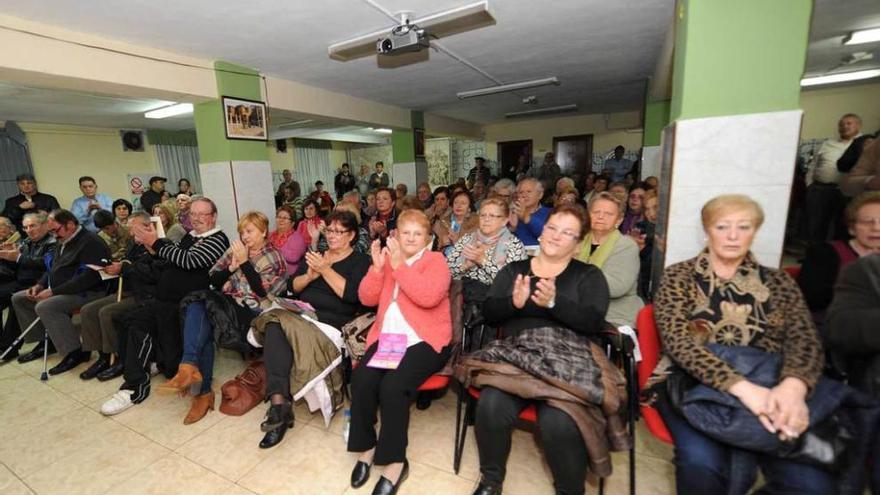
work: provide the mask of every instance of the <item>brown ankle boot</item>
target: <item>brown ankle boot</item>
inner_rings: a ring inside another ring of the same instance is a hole
[[[191,408],[183,422],[187,425],[194,423],[202,419],[206,415],[208,411],[214,409],[215,395],[213,391],[210,391],[204,394],[193,397]]]
[[[163,384],[159,385],[157,389],[159,393],[174,393],[185,394],[190,387],[194,384],[200,383],[203,379],[201,374],[196,365],[186,363],[181,363],[175,376]]]

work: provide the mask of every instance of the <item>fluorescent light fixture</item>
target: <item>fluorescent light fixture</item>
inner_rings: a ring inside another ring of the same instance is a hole
[[[377,133],[384,134],[392,134],[392,129],[384,128],[368,128],[371,130]]]
[[[456,93],[459,99],[463,99],[482,96],[533,88],[550,85],[559,85],[560,83],[556,76],[545,78],[505,84]]]
[[[410,23],[428,31],[432,38],[440,38],[490,25],[495,24],[495,19],[489,8],[489,0],[484,0],[416,18],[410,19]],[[394,26],[390,26],[372,32],[330,45],[328,49],[328,54],[333,60],[346,61],[368,56],[376,55],[376,41],[380,38],[388,36]]]
[[[579,108],[577,104],[569,104],[567,105],[557,106],[510,113],[505,114],[505,118],[509,118],[528,117],[538,115],[575,111]]]
[[[311,119],[302,119],[304,120],[300,120],[291,122],[287,122],[279,125],[278,128],[286,128],[293,127],[304,124],[313,122],[313,120]]]
[[[843,39],[843,45],[852,45],[876,42],[880,41],[880,28],[874,28],[862,30],[852,32]]]
[[[801,86],[810,86],[830,84],[861,80],[880,77],[880,69],[869,69],[871,70],[866,70],[842,73],[820,76],[808,77],[801,80]]]
[[[161,119],[194,112],[192,103],[178,103],[149,111],[144,114],[145,118],[156,119]]]

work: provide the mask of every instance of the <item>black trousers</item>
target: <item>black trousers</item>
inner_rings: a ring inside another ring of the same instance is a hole
[[[265,331],[264,351],[263,355],[267,373],[267,384],[266,397],[277,394],[283,395],[288,401],[292,400],[290,389],[290,374],[294,364],[294,356],[293,351],[279,323],[272,323],[266,324]]]
[[[846,238],[846,229],[843,216],[847,201],[837,184],[812,183],[807,189],[805,203],[807,230],[807,237],[810,244],[822,243],[829,239],[829,230],[831,230],[833,239]]]
[[[492,387],[483,387],[476,410],[475,433],[478,446],[482,483],[502,486],[506,472],[506,465],[511,447],[512,430],[521,411],[529,405],[530,401]],[[553,475],[556,493],[568,495],[583,494],[587,470],[587,451],[581,434],[574,421],[566,413],[543,402],[537,402],[537,422],[541,440],[547,461]]]
[[[137,307],[129,312],[117,315],[114,319],[115,326],[119,329],[124,329],[119,336],[127,333],[125,341],[120,341],[120,348],[125,346],[124,359],[124,382],[121,388],[136,391],[131,400],[136,404],[147,398],[150,391],[150,376],[148,366],[154,359],[165,376],[169,379],[176,374],[182,353],[182,339],[178,303],[149,300],[139,302]]]
[[[21,333],[22,329],[20,328],[16,314],[11,304],[11,297],[14,293],[27,288],[16,281],[11,281],[0,284],[0,312],[5,309],[9,309],[6,321],[2,328],[2,334],[0,334],[0,354],[7,349]],[[38,336],[41,340],[42,335]]]
[[[449,359],[450,347],[445,347],[438,353],[427,343],[421,342],[408,348],[400,364],[395,370],[378,369],[367,366],[377,347],[376,342],[369,347],[359,365],[352,374],[352,384],[351,421],[349,435],[348,452],[363,452],[375,447],[374,464],[382,465],[406,461],[410,407],[417,394],[417,389],[424,381],[443,367]],[[381,416],[381,429],[377,441],[375,426],[379,409]]]

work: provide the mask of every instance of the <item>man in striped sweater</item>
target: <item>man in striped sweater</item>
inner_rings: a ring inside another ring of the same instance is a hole
[[[119,319],[127,328],[127,342],[119,342],[127,347],[124,369],[124,382],[120,390],[103,405],[101,410],[104,415],[117,414],[146,399],[150,391],[150,362],[155,361],[160,371],[169,379],[175,375],[181,358],[182,347],[178,305],[184,296],[193,291],[209,287],[208,271],[230,246],[227,236],[216,226],[217,216],[216,206],[209,198],[199,198],[192,201],[190,213],[193,228],[177,245],[166,239],[159,239],[154,228],[132,227],[132,233],[137,241],[166,263],[158,280],[156,297],[138,301],[138,307]]]

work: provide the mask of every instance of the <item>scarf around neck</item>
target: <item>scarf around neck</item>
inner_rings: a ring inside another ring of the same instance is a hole
[[[618,229],[613,229],[606,238],[592,254],[590,253],[592,244],[592,232],[587,235],[583,243],[580,254],[577,259],[581,261],[595,266],[601,269],[612,252],[617,241],[621,238],[622,234]]]
[[[485,247],[487,251],[492,250],[492,258],[498,267],[506,265],[507,249],[509,245],[509,240],[514,234],[504,225],[497,234],[490,236],[483,235],[479,228],[474,231],[473,239]]]

